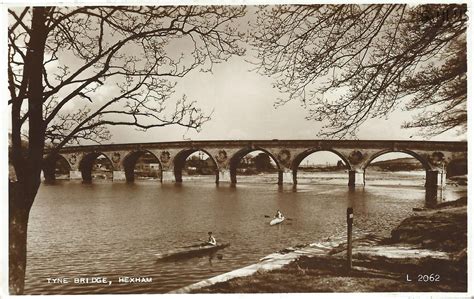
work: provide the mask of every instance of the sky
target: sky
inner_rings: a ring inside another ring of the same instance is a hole
[[[282,106],[273,107],[278,98],[285,98],[286,94],[281,94],[272,85],[273,79],[259,74],[253,70],[254,66],[248,61],[255,61],[255,53],[247,44],[247,53],[242,57],[234,56],[226,62],[214,65],[212,72],[200,72],[198,68],[178,80],[174,97],[179,98],[185,94],[189,100],[194,100],[204,113],[211,115],[211,119],[203,125],[199,132],[178,126],[171,126],[150,129],[145,132],[137,130],[129,126],[113,126],[109,128],[112,134],[111,139],[107,143],[132,143],[189,140],[278,139],[319,139],[318,133],[322,127],[321,123],[306,120],[307,110],[297,101],[291,101]],[[357,139],[392,140],[426,140],[426,138],[417,135],[417,129],[401,129],[402,122],[411,120],[414,112],[403,111],[400,107],[384,118],[367,120],[361,127],[356,137]],[[116,88],[110,85],[101,88],[99,93],[94,99],[93,105],[97,106],[102,104]],[[466,135],[459,136],[454,130],[430,139],[447,141],[466,140]],[[240,21],[241,30],[245,31],[248,27],[247,22],[252,20],[254,7],[250,7],[246,17]],[[62,58],[64,63],[73,66],[78,64],[75,56],[69,55]],[[175,48],[171,47],[168,51],[179,53],[182,44],[177,44]],[[76,102],[68,106],[73,109],[83,104]],[[335,94],[327,96],[339,96]]]
[[[119,143],[126,142],[193,140],[233,139],[318,139],[318,133],[321,127],[321,123],[306,120],[307,112],[297,100],[275,108],[274,104],[277,99],[284,96],[272,87],[272,79],[258,74],[252,70],[253,66],[245,60],[252,57],[247,56],[241,57],[234,57],[227,62],[214,66],[213,73],[206,73],[194,72],[179,81],[176,90],[176,96],[185,93],[190,100],[196,100],[198,106],[202,108],[204,112],[212,113],[211,120],[204,124],[200,132],[178,127],[168,127],[153,129],[146,132],[137,132],[131,133],[133,129],[128,127],[112,127],[111,131],[113,136],[111,142]],[[422,136],[416,136],[416,130],[401,129],[402,122],[411,120],[413,113],[398,109],[385,118],[368,120],[360,129],[357,135],[357,139],[424,140]],[[450,132],[431,139],[432,140],[462,140],[466,136],[459,136],[454,132]]]
[[[152,129],[146,132],[139,132],[127,127],[111,127],[112,137],[111,142],[116,143],[154,141],[205,140],[236,139],[319,139],[318,133],[322,127],[321,123],[306,120],[307,112],[298,101],[292,101],[275,109],[274,105],[278,98],[285,98],[285,94],[279,93],[277,89],[272,87],[273,79],[259,74],[254,70],[255,66],[248,61],[255,61],[255,53],[248,45],[246,55],[240,57],[234,56],[228,61],[214,66],[212,73],[204,73],[196,70],[178,81],[175,96],[179,97],[184,94],[191,100],[195,100],[197,104],[204,112],[211,113],[211,120],[205,123],[200,132],[176,126]],[[401,129],[403,122],[411,120],[415,112],[403,111],[400,107],[384,118],[367,120],[361,127],[356,137],[358,139],[419,140],[427,140],[427,138],[417,135],[418,129]],[[454,141],[466,139],[466,134],[459,136],[455,130],[428,139]],[[248,28],[247,22],[252,20],[254,7],[250,7],[246,16],[239,24],[244,31]]]

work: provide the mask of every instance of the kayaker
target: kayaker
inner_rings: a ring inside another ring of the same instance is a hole
[[[217,244],[216,240],[212,234],[212,232],[208,232],[209,237],[208,240],[207,244],[211,245],[216,246]]]
[[[283,217],[283,215],[280,210],[277,210],[277,212],[275,216],[275,218],[282,219]]]

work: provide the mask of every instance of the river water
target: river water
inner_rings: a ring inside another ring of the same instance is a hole
[[[236,188],[222,183],[218,186],[212,183],[212,179],[186,181],[181,184],[161,184],[155,181],[138,181],[132,184],[121,182],[97,181],[89,185],[74,181],[59,181],[53,185],[42,185],[31,212],[28,235],[28,258],[25,294],[83,294],[106,293],[164,293],[210,277],[254,263],[264,256],[286,247],[312,242],[336,235],[343,235],[346,229],[346,208],[351,205],[354,209],[354,225],[356,230],[387,235],[400,221],[413,213],[411,208],[424,206],[424,186],[405,184],[403,179],[385,184],[361,187],[352,190],[347,187],[345,178],[325,178],[316,185],[312,179],[300,179],[296,190],[290,185],[279,186],[268,182],[268,177],[241,177]],[[208,231],[213,231],[218,242],[230,242],[231,246],[212,255],[167,262],[156,261],[155,254],[206,240]],[[273,215],[278,208],[291,219],[278,226],[269,226],[270,219],[263,215]],[[73,278],[106,277],[112,284],[73,283]],[[119,277],[151,277],[152,283],[119,283]],[[465,195],[465,187],[449,187],[447,193],[453,198]],[[48,283],[47,278],[68,278],[70,283]]]

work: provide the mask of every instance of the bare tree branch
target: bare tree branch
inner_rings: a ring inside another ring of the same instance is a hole
[[[467,94],[462,86],[465,82],[466,48],[456,46],[465,43],[467,22],[466,5],[461,4],[408,6],[398,5],[320,5],[316,6],[294,5],[261,8],[252,32],[252,43],[257,52],[255,64],[258,71],[275,79],[274,85],[284,96],[276,102],[276,106],[298,99],[308,110],[307,119],[323,123],[322,136],[340,138],[355,135],[359,127],[368,119],[384,117],[396,108],[401,107],[414,111],[436,109],[436,114],[421,112],[412,122],[405,124],[405,128],[422,128],[421,134],[432,136],[453,128],[465,130],[466,108],[461,104],[466,102]],[[452,95],[455,88],[459,97],[449,99],[459,110],[453,110],[450,104],[440,108],[440,103],[448,100],[443,90],[448,89]],[[462,72],[455,79],[445,81],[440,78],[452,66]],[[445,114],[451,121],[438,122],[435,118]],[[456,59],[446,63],[454,49],[458,49]]]
[[[233,22],[245,14],[245,7],[206,6],[146,7],[98,7],[90,6],[76,8],[56,7],[49,10],[46,16],[47,36],[44,65],[42,69],[44,89],[43,93],[45,132],[56,144],[62,146],[73,140],[77,143],[80,139],[71,132],[81,132],[79,126],[66,130],[65,120],[71,121],[70,115],[80,116],[81,122],[72,122],[78,125],[95,124],[99,127],[116,122],[111,120],[92,121],[96,118],[112,117],[111,111],[104,111],[103,106],[97,107],[97,96],[104,102],[104,96],[110,96],[105,107],[114,106],[113,111],[120,111],[118,104],[129,110],[114,115],[133,115],[131,107],[140,108],[135,121],[122,123],[132,124],[141,129],[156,127],[148,121],[158,121],[157,126],[176,124],[198,129],[207,118],[200,109],[178,105],[182,100],[175,100],[171,97],[174,78],[180,78],[199,67],[210,69],[213,64],[225,61],[232,55],[241,55],[245,52],[239,43],[243,35],[232,26]],[[27,64],[15,64],[16,57],[28,58],[23,54],[28,51],[29,29],[24,27],[27,13],[26,8],[19,17],[15,11],[9,11],[16,23],[10,27],[9,36],[10,42],[9,87],[12,96],[9,101],[17,110],[19,127],[29,122],[30,113],[18,110],[23,100],[27,98]],[[83,98],[90,104],[90,109],[82,109],[78,112],[69,111],[67,107],[71,101],[84,106]],[[162,117],[156,114],[165,112],[166,102],[176,102],[174,109],[183,109]],[[184,46],[177,55],[167,50],[176,45]],[[59,133],[52,132],[61,127],[64,140],[59,141]],[[103,93],[104,89],[115,91],[110,93]],[[196,101],[186,102],[195,105]],[[86,117],[85,110],[90,112]],[[185,118],[192,114],[191,119]]]

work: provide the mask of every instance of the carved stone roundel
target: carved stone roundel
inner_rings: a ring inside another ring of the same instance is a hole
[[[360,162],[363,158],[363,154],[359,151],[357,150],[355,150],[351,152],[348,158],[351,163],[356,164]]]
[[[162,151],[160,155],[160,161],[163,163],[167,164],[170,160],[170,153],[167,151]]]
[[[112,156],[112,159],[113,163],[117,163],[119,162],[121,157],[120,153],[116,152],[114,152]]]
[[[217,162],[220,163],[224,163],[227,159],[227,154],[225,150],[220,150],[218,153],[218,155],[216,157]]]
[[[278,157],[278,160],[282,162],[282,163],[286,165],[290,160],[291,156],[290,152],[286,149],[282,149],[278,154],[277,159]]]
[[[73,154],[68,158],[70,159],[68,159],[71,165],[75,165],[77,161],[77,156],[74,154]]]

